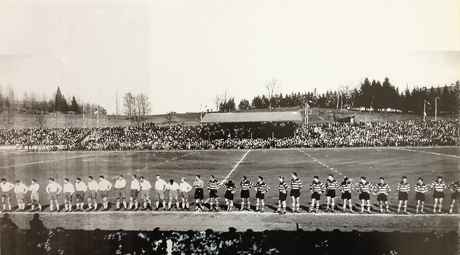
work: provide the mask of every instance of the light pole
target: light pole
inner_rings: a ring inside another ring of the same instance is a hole
[[[307,102],[306,100],[304,109],[305,117],[305,126],[308,127],[309,121],[309,110],[308,112],[309,107],[308,100]]]
[[[437,121],[437,115],[438,111],[437,107],[438,101],[440,98],[439,97],[435,97],[435,115],[434,120]]]
[[[424,99],[423,108],[423,120],[425,123],[426,119],[426,106],[427,100]]]

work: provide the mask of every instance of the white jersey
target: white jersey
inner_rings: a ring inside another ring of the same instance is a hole
[[[14,192],[17,194],[24,194],[28,192],[28,187],[23,183],[17,183],[14,188]]]
[[[63,191],[64,193],[68,193],[73,194],[75,191],[74,185],[72,183],[68,182],[69,183],[64,183],[63,187]]]
[[[140,187],[142,191],[147,191],[151,189],[152,187],[151,183],[147,180],[144,180],[140,182]]]
[[[11,183],[7,182],[3,183],[0,183],[0,191],[2,192],[6,192],[4,193],[11,191],[14,187],[15,186]]]
[[[34,183],[29,186],[29,191],[30,189],[31,193],[38,193],[40,186],[38,183]]]
[[[130,187],[131,190],[135,190],[139,191],[140,189],[140,184],[139,180],[135,179],[134,178],[131,182]]]
[[[127,184],[125,179],[123,178],[119,178],[115,181],[114,186],[114,188],[117,189],[123,189],[125,188]]]
[[[164,191],[167,184],[166,181],[165,181],[162,179],[158,179],[155,183],[155,190],[158,191]]]
[[[179,189],[181,192],[185,192],[187,193],[191,191],[192,190],[192,186],[188,183],[184,181],[185,182],[181,182],[179,185]]]
[[[60,193],[62,190],[62,186],[59,184],[55,182],[52,182],[48,184],[46,188],[46,192],[49,193]]]
[[[166,190],[171,191],[178,191],[179,189],[179,184],[178,184],[175,182],[171,183],[173,184],[168,183],[166,186]]]
[[[112,188],[112,184],[108,181],[104,179],[103,179],[99,182],[98,187],[98,189],[101,191],[108,191]]]
[[[97,181],[93,180],[92,180],[88,182],[87,187],[89,191],[95,191],[97,192],[99,187]]]
[[[82,181],[78,182],[76,182],[75,185],[75,190],[79,192],[86,192],[88,189],[87,185]]]

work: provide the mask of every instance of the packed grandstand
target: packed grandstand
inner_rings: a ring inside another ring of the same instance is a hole
[[[292,135],[277,136],[249,135],[245,126],[231,126],[218,124],[187,126],[178,124],[162,126],[152,123],[147,123],[125,127],[75,128],[56,128],[40,129],[36,128],[18,129],[0,129],[0,145],[13,145],[27,149],[54,150],[170,150],[239,149],[278,148],[301,147],[364,147],[387,146],[423,146],[446,145],[459,145],[459,120],[452,120],[425,121],[418,120],[373,122],[346,123],[340,122],[317,123],[306,126],[301,124],[289,123],[282,125],[294,129]]]

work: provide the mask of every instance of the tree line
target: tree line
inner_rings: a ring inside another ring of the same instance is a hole
[[[438,113],[454,114],[459,112],[460,85],[460,81],[450,85],[446,85],[442,87],[415,87],[411,89],[407,88],[401,92],[398,88],[391,84],[390,80],[386,77],[383,82],[376,80],[370,80],[366,77],[358,88],[351,89],[348,87],[343,87],[336,90],[319,93],[311,92],[284,94],[271,92],[266,95],[257,95],[250,100],[246,99],[241,99],[238,105],[238,110],[245,111],[252,109],[268,109],[273,108],[304,107],[306,102],[311,107],[359,109],[367,111],[398,111],[406,113],[413,113],[422,114],[424,109],[424,101],[427,115],[433,115],[435,110],[435,104],[437,103]],[[218,108],[220,112],[228,112],[237,110],[233,97],[229,97],[219,101]]]
[[[38,114],[54,113],[59,112],[64,113],[85,114],[89,115],[98,114],[104,115],[107,114],[106,109],[99,105],[80,102],[73,96],[68,100],[61,91],[60,87],[58,87],[53,97],[49,98],[44,97],[39,99],[36,95],[32,94],[24,93],[22,97],[17,97],[13,88],[9,88],[4,92],[0,87],[0,114],[5,112],[9,115],[19,112],[23,113]]]

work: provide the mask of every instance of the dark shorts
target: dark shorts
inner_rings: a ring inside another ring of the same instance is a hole
[[[262,199],[262,201],[265,197],[265,194],[259,191],[257,191],[256,194],[256,199]]]
[[[6,201],[9,200],[10,200],[10,194],[7,192],[1,192],[0,196],[2,200]]]
[[[286,201],[287,195],[287,193],[279,192],[279,201]]]
[[[218,197],[217,190],[212,189],[210,190],[209,191],[209,197],[212,198],[217,198]]]
[[[408,193],[406,192],[399,192],[398,195],[398,200],[403,201],[407,201],[408,199]]]
[[[359,200],[370,200],[370,194],[366,192],[363,192],[359,194]]]
[[[423,201],[424,203],[425,199],[425,194],[420,192],[416,192],[415,199],[416,197],[416,201]]]
[[[453,194],[452,192],[451,199],[453,200],[457,200],[459,196],[460,192],[454,192]]]
[[[350,192],[346,191],[348,192],[343,192],[341,196],[341,199],[345,200],[346,199],[347,200],[352,198],[350,197],[352,197]]]
[[[135,189],[131,189],[130,192],[130,197],[134,199],[134,200],[138,198],[139,192],[139,191]]]
[[[326,198],[327,197],[335,198],[336,196],[336,191],[334,190],[327,190],[326,194]]]
[[[202,200],[204,197],[204,193],[202,188],[197,188],[195,189],[194,198],[197,199]]]
[[[87,198],[93,200],[97,199],[97,191],[88,191],[87,196]]]
[[[75,193],[76,201],[79,202],[83,202],[84,200],[84,192],[82,191],[76,191]]]
[[[290,194],[291,197],[295,197],[296,198],[300,197],[300,190],[298,189],[291,189]]]
[[[321,194],[317,192],[313,192],[311,196],[311,199],[320,200],[321,198]]]
[[[49,195],[48,196],[49,200],[57,200],[58,196],[57,192],[51,192],[47,194]]]
[[[150,191],[148,190],[141,190],[139,193],[140,198],[145,201],[150,200]]]
[[[68,202],[72,202],[72,194],[67,192],[65,193],[64,194],[64,200]]]
[[[382,202],[387,202],[388,200],[388,198],[386,194],[383,194],[381,193],[377,195],[377,201]]]
[[[225,193],[224,198],[229,200],[233,200],[234,199],[234,195],[231,191],[227,190]]]
[[[107,191],[99,191],[100,196],[101,200],[103,198],[107,198],[109,194],[109,192]]]
[[[249,190],[241,190],[240,196],[242,197],[240,198],[248,198],[250,197],[250,193]]]
[[[118,199],[124,199],[126,197],[126,193],[125,189],[114,189],[115,198]]]
[[[440,192],[434,191],[433,196],[434,199],[444,198],[444,192]]]

